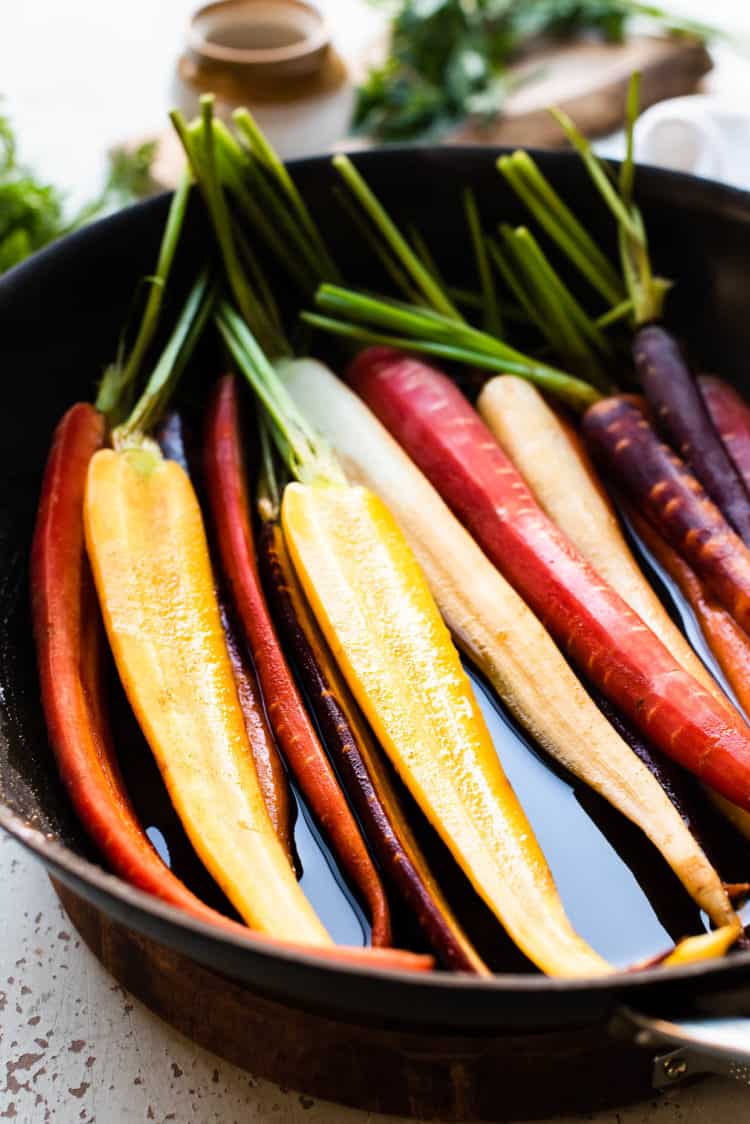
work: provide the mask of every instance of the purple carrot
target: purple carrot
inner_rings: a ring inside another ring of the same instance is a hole
[[[712,420],[698,385],[689,368],[682,350],[675,338],[662,326],[650,323],[635,333],[633,348],[634,359],[644,392],[659,432],[693,471],[705,490],[746,544],[750,547],[750,495]]]
[[[593,455],[621,488],[630,502],[695,570],[741,627],[750,634],[750,552],[728,523],[683,461],[661,442],[646,416],[642,401],[632,396],[620,395],[601,400],[589,409],[583,419],[583,433]]]
[[[699,388],[712,420],[732,460],[746,487],[750,492],[750,406],[732,385],[721,379],[713,376],[704,375],[697,378]]]

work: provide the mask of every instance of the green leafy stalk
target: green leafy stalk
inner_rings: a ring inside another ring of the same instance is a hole
[[[588,281],[610,305],[617,305],[625,298],[625,290],[617,272],[570,209],[565,204],[528,153],[518,150],[511,156],[501,157],[498,161],[498,168],[514,191],[548,235]]]
[[[303,312],[304,322],[334,334],[365,343],[377,343],[454,360],[484,369],[518,374],[529,379],[576,408],[582,409],[598,399],[599,394],[592,386],[553,367],[532,359],[489,334],[464,323],[459,323],[432,310],[384,300],[330,285],[322,285],[318,291],[316,302],[319,308],[337,315],[331,317]]]
[[[394,254],[404,271],[409,275],[427,303],[438,312],[459,322],[463,319],[431,272],[422,262],[393,222],[380,202],[347,156],[342,154],[334,157],[331,162]]]
[[[318,329],[364,344],[381,345],[413,353],[422,354],[460,363],[470,367],[502,374],[513,373],[525,378],[576,411],[582,412],[601,398],[598,392],[588,384],[544,364],[531,361],[519,362],[444,342],[394,336],[373,331],[362,326],[304,311],[301,316],[305,322]]]
[[[114,430],[113,441],[116,448],[123,448],[140,443],[147,431],[152,428],[163,412],[189,360],[206,324],[214,299],[214,293],[210,285],[208,270],[204,269],[193,284],[176,325],[138,401],[126,421]]]
[[[240,372],[245,376],[265,412],[277,450],[293,477],[304,483],[345,483],[345,478],[329,447],[309,424],[290,396],[278,374],[243,319],[228,302],[222,301],[218,307],[215,318],[218,329]]]
[[[336,281],[339,277],[338,269],[307,206],[283,163],[247,109],[241,108],[234,112],[233,119],[239,132],[250,150],[264,167],[286,198],[307,236],[320,270],[319,280]]]
[[[484,326],[487,331],[497,336],[502,336],[502,323],[492,271],[475,196],[471,188],[464,191],[464,206],[483,297]]]
[[[417,303],[420,298],[419,290],[414,286],[409,277],[383,243],[351,197],[341,187],[334,187],[333,196],[346,212],[350,219],[373,254],[377,258],[385,272],[396,287],[408,300]]]
[[[243,149],[221,121],[213,120],[213,133],[217,173],[224,188],[228,191],[242,215],[303,292],[309,293],[320,280],[319,263],[295,220],[279,197],[278,191],[269,181],[252,157]]]
[[[191,185],[191,176],[184,174],[171,202],[167,220],[161,243],[155,272],[145,280],[149,287],[149,293],[134,343],[127,356],[121,354],[116,362],[107,368],[101,381],[95,406],[112,420],[116,422],[118,412],[127,407],[127,398],[137,378],[157,328],[165,291],[183,226]],[[124,343],[119,350],[124,353]]]
[[[409,226],[409,237],[413,246],[415,251],[426,268],[430,271],[437,282],[445,289],[445,284],[441,272],[433,255],[423,235],[419,229],[413,225]]]
[[[646,229],[640,210],[632,198],[634,182],[633,132],[638,110],[639,74],[634,74],[631,79],[627,102],[627,153],[617,181],[610,170],[594,153],[590,144],[567,115],[558,110],[552,111],[569,140],[580,156],[590,176],[617,223],[621,265],[627,293],[632,305],[632,319],[635,325],[661,318],[665,296],[672,284],[665,279],[654,276],[651,266]]]
[[[526,278],[515,266],[515,260],[504,251],[495,239],[487,238],[486,243],[490,257],[530,324],[534,325],[543,337],[546,335],[546,326],[534,299],[534,294],[529,290]]]
[[[175,111],[170,115],[202,193],[219,247],[229,285],[239,308],[251,329],[268,349],[277,354],[286,354],[289,350],[289,345],[275,323],[273,315],[264,307],[261,297],[251,284],[241,261],[234,235],[232,218],[217,171],[212,94],[201,97],[201,121],[189,127],[179,112]]]
[[[271,434],[269,430],[269,424],[264,414],[260,413],[258,417],[258,429],[260,448],[260,467],[258,477],[256,506],[261,520],[265,523],[278,521],[280,511],[282,490],[279,483]]]

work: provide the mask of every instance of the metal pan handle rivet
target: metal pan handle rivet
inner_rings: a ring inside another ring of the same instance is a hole
[[[659,1053],[654,1060],[652,1081],[655,1088],[664,1089],[677,1084],[689,1077],[708,1074],[729,1077],[750,1086],[750,1018],[736,1017],[724,1017],[678,1020],[668,1020],[645,1015],[627,1008],[620,1008],[610,1023],[610,1033],[619,1038],[626,1038],[642,1047],[671,1048],[668,1053]]]

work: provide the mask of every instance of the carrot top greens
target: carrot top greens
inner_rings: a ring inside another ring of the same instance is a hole
[[[633,199],[635,172],[633,140],[635,122],[638,114],[640,75],[636,73],[631,78],[627,101],[627,151],[618,176],[594,154],[589,141],[583,136],[569,117],[558,109],[552,111],[571,143],[581,157],[594,184],[617,222],[621,267],[627,294],[632,306],[632,320],[636,326],[661,317],[665,298],[672,282],[654,275],[650,260],[646,229],[640,209]]]
[[[136,404],[127,418],[113,432],[113,442],[116,448],[141,443],[144,436],[160,418],[188,362],[203,331],[213,304],[214,294],[208,271],[204,269],[199,275],[192,286],[176,324]]]
[[[127,410],[132,398],[132,392],[157,329],[166,287],[183,227],[190,191],[190,176],[183,176],[173,197],[161,242],[155,272],[143,280],[150,287],[134,343],[128,350],[125,335],[121,337],[116,358],[105,371],[100,384],[96,400],[96,407],[107,416],[111,423],[119,421]]]

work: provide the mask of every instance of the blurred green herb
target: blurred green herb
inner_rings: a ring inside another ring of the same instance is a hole
[[[33,172],[18,161],[16,138],[9,119],[0,112],[0,274],[18,264],[37,250],[63,235],[94,219],[118,209],[149,192],[152,188],[150,173],[156,146],[152,143],[143,144],[133,151],[119,150],[111,156],[108,175],[101,192],[71,216],[67,212],[64,193],[55,186],[39,179]]]
[[[664,31],[705,38],[714,33],[705,25],[673,16],[657,6],[632,0],[397,0],[392,20],[389,53],[386,63],[371,70],[358,92],[353,123],[357,129],[388,141],[438,135],[468,117],[487,124],[499,114],[515,83],[507,68],[531,42],[540,38],[566,40],[585,33],[598,35],[609,41],[622,41],[631,16],[640,15],[656,22]]]

